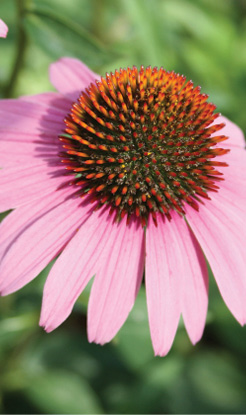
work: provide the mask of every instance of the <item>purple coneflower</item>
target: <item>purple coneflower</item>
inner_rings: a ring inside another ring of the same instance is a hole
[[[183,76],[157,68],[124,69],[101,78],[76,59],[63,58],[51,66],[51,81],[59,93],[48,93],[0,101],[0,164],[3,168],[0,173],[0,211],[16,209],[2,221],[0,236],[1,247],[0,292],[4,295],[14,292],[36,277],[50,261],[59,255],[45,283],[40,324],[49,332],[55,329],[68,317],[77,299],[91,278],[95,275],[88,306],[88,340],[102,344],[111,340],[125,321],[133,305],[145,272],[145,280],[150,329],[155,355],[165,355],[171,347],[181,314],[192,343],[196,343],[203,333],[208,305],[208,276],[205,256],[210,264],[223,299],[235,318],[243,325],[246,320],[245,235],[246,163],[243,134],[238,127],[215,112],[215,106],[207,101],[208,97]]]

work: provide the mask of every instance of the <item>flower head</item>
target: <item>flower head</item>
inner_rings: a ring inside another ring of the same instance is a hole
[[[224,162],[212,161],[216,156],[226,154],[229,150],[215,147],[218,142],[225,140],[225,136],[210,136],[222,128],[224,124],[212,124],[219,114],[213,114],[215,106],[206,102],[208,96],[200,93],[200,87],[194,88],[192,81],[187,83],[185,77],[156,68],[143,68],[139,71],[135,67],[109,74],[96,83],[92,83],[81,95],[66,119],[65,135],[61,137],[65,151],[63,161],[69,170],[79,174],[77,181],[82,187],[82,193],[93,194],[99,206],[110,205],[111,210],[116,210],[118,220],[126,215],[140,217],[143,225],[147,224],[150,213],[156,222],[156,212],[165,213],[170,220],[172,210],[185,214],[184,202],[198,210],[197,200],[209,197],[207,193],[219,188],[216,184],[222,174],[215,170],[213,166],[226,166]]]
[[[8,32],[8,28],[6,24],[5,24],[3,20],[0,19],[0,37],[2,37],[6,38]]]
[[[245,162],[244,141],[241,131],[228,120],[215,113],[215,106],[207,102],[208,97],[182,76],[162,69],[140,68],[116,71],[101,78],[76,59],[64,58],[51,66],[51,80],[59,92],[23,97],[17,100],[1,100],[0,149],[1,157],[0,210],[16,209],[2,221],[0,237],[1,243],[0,292],[5,295],[17,290],[30,281],[54,258],[60,253],[45,283],[40,324],[48,331],[53,330],[68,317],[76,300],[90,279],[95,275],[88,307],[88,339],[102,344],[112,339],[126,319],[133,305],[142,280],[144,268],[150,329],[155,354],[165,355],[171,347],[181,314],[192,343],[199,341],[204,328],[208,299],[208,276],[204,253],[210,264],[222,296],[235,318],[243,325],[246,320],[246,284],[244,272],[245,262],[243,251],[245,240],[245,173],[242,168]]]

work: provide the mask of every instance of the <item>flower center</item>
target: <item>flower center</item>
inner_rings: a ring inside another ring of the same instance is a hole
[[[207,102],[208,96],[200,93],[200,87],[195,87],[191,81],[187,82],[184,76],[166,71],[162,68],[141,67],[139,71],[134,67],[108,74],[88,87],[73,105],[70,113],[65,120],[66,125],[65,132],[60,138],[64,146],[63,161],[71,172],[76,173],[74,183],[81,186],[81,194],[92,194],[94,199],[98,201],[98,207],[108,204],[112,210],[116,210],[118,220],[127,214],[128,218],[133,215],[141,218],[142,224],[146,224],[150,214],[156,219],[156,212],[160,212],[170,218],[172,209],[185,214],[184,206],[186,202],[198,211],[202,198],[209,199],[208,191],[217,191],[217,186],[222,174],[214,168],[227,164],[211,160],[215,157],[224,154],[228,151],[214,146],[228,137],[215,135],[225,124],[211,125],[219,114],[214,113],[215,105]]]

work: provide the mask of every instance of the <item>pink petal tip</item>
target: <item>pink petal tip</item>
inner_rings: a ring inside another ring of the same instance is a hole
[[[6,38],[8,31],[8,27],[4,22],[4,21],[0,19],[0,37]]]

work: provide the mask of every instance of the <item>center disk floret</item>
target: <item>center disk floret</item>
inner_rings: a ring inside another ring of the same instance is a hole
[[[219,114],[214,113],[215,105],[207,102],[208,95],[200,94],[200,87],[195,87],[191,81],[187,82],[184,76],[160,69],[150,67],[138,69],[134,67],[108,74],[89,86],[79,97],[77,102],[73,104],[71,111],[65,120],[66,126],[65,133],[60,137],[65,151],[62,156],[67,169],[76,174],[73,184],[81,186],[81,194],[91,194],[98,203],[98,207],[108,204],[111,210],[116,210],[118,220],[126,214],[140,217],[144,226],[147,222],[150,213],[156,219],[156,212],[160,212],[170,218],[172,209],[184,214],[184,202],[198,210],[202,198],[209,199],[208,191],[217,191],[217,186],[222,174],[214,168],[218,166],[226,166],[225,162],[211,161],[214,157],[225,154],[228,150],[213,147],[228,137],[215,135],[225,124],[211,125]]]

